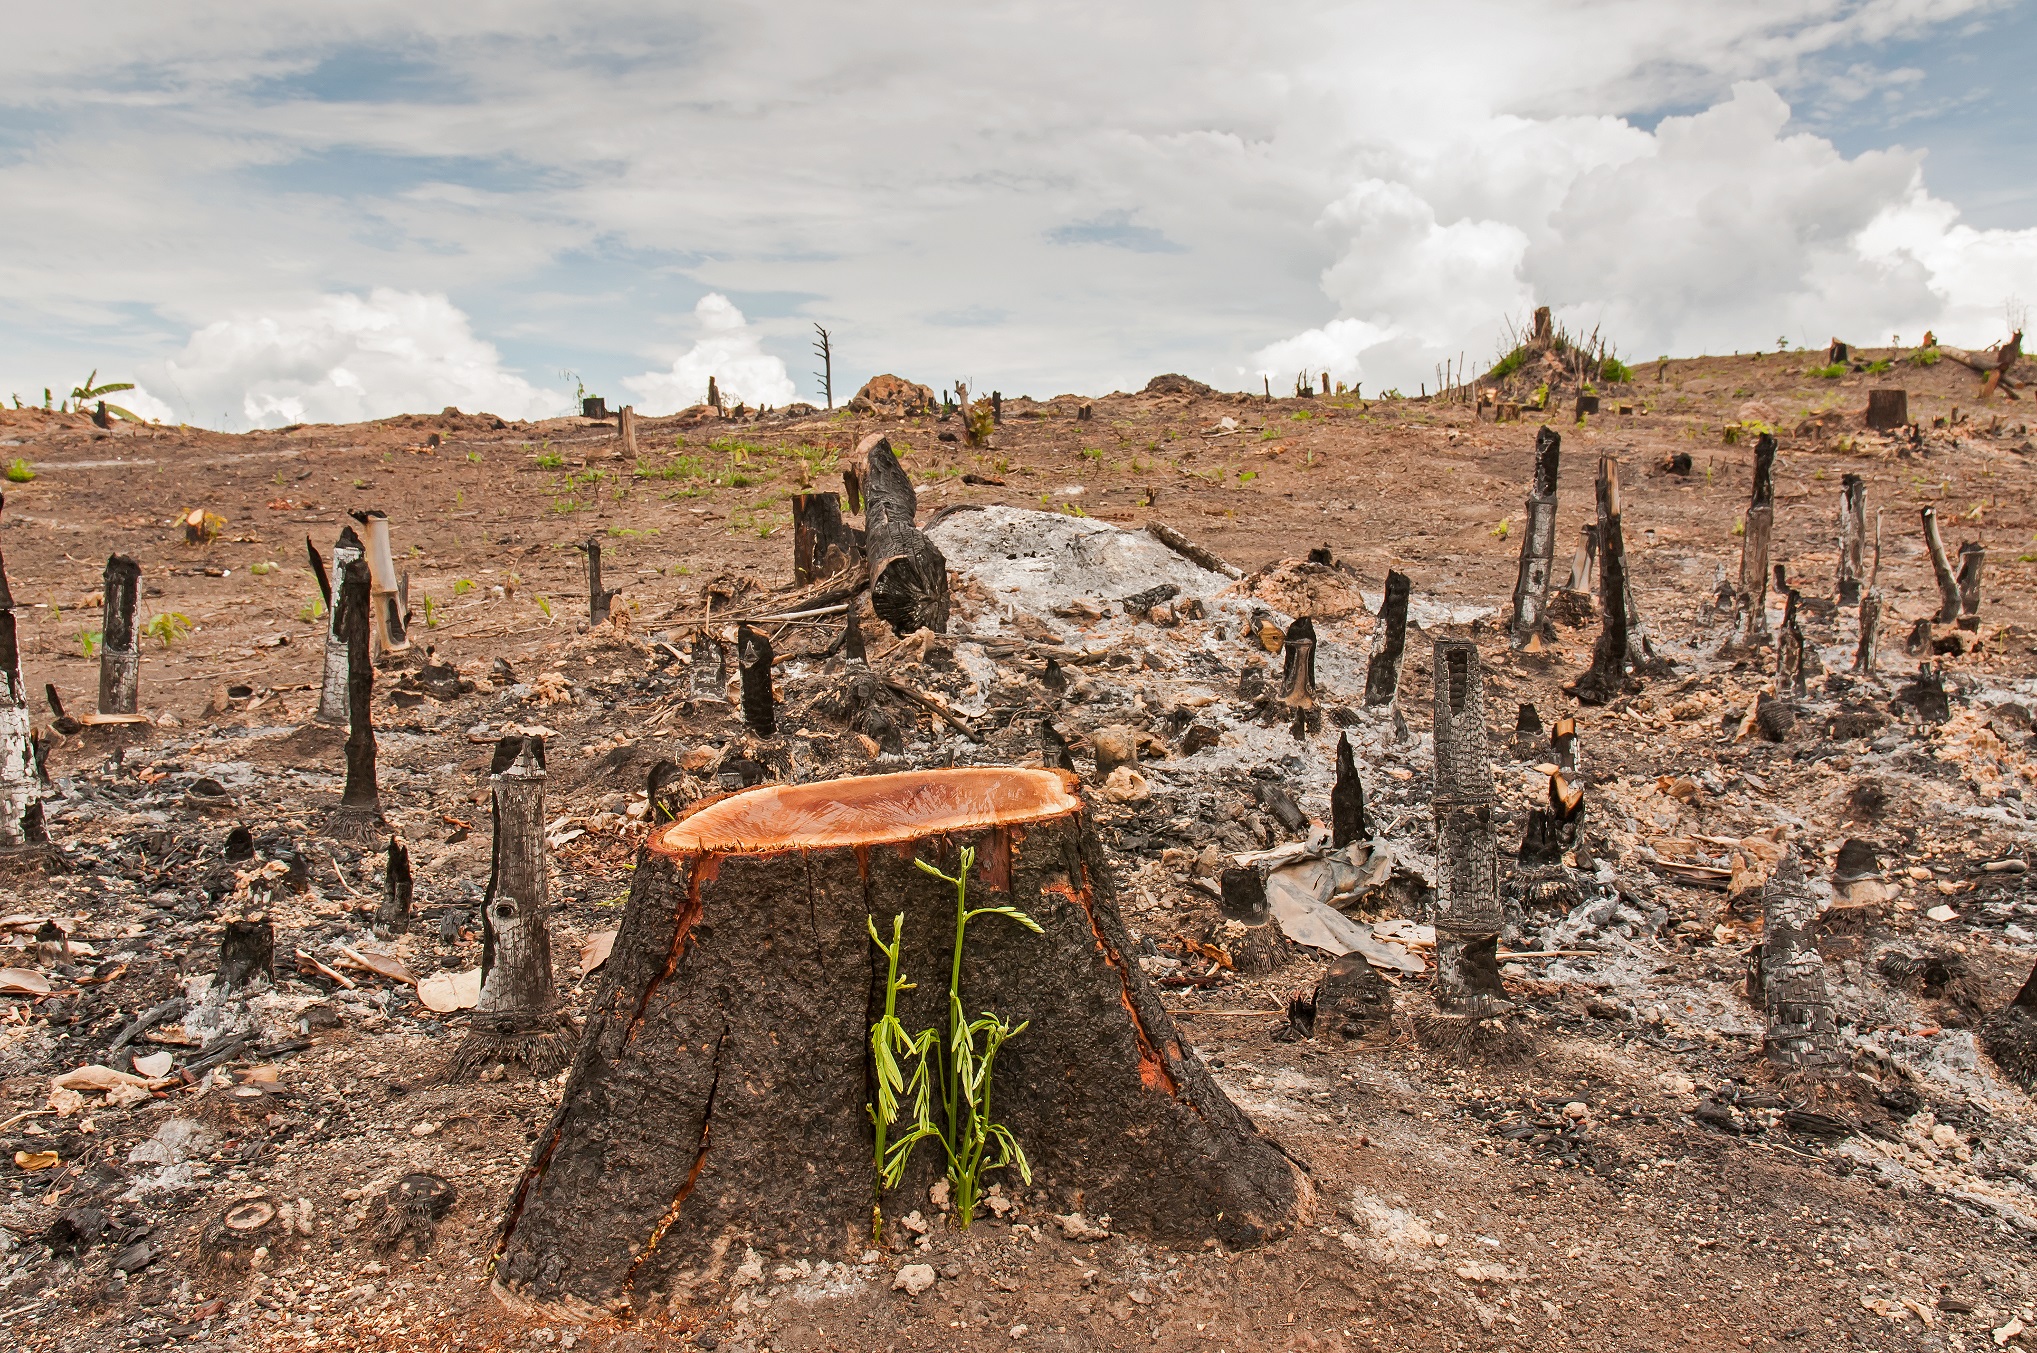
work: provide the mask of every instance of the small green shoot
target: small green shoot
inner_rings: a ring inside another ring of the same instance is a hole
[[[38,477],[26,459],[17,457],[5,469],[5,478],[10,483],[27,483]]]
[[[186,637],[193,628],[189,618],[180,613],[162,612],[151,617],[140,629],[144,636],[157,639],[166,649],[177,640]]]
[[[80,630],[77,635],[81,648],[83,657],[89,659],[97,656],[102,645],[103,633],[99,630]]]

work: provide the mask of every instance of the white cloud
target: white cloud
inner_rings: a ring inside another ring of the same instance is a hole
[[[709,379],[713,378],[726,402],[778,406],[794,401],[797,391],[782,360],[762,352],[760,335],[748,324],[740,310],[720,293],[708,293],[697,302],[693,312],[702,332],[695,344],[675,359],[670,369],[624,378],[621,383],[635,394],[641,412],[652,417],[705,402]]]
[[[367,295],[329,294],[297,307],[215,321],[195,331],[181,353],[164,362],[162,381],[189,410],[191,422],[276,426],[302,422],[347,422],[454,407],[516,419],[552,416],[568,411],[568,395],[538,388],[502,367],[496,348],[475,336],[468,318],[444,296],[379,288]]]

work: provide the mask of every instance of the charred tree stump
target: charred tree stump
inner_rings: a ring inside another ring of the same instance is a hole
[[[840,495],[828,492],[792,495],[794,535],[794,582],[804,585],[835,576],[854,566],[859,556],[852,535],[842,516]]]
[[[219,965],[215,979],[223,990],[234,991],[246,986],[258,975],[273,981],[273,954],[274,938],[273,923],[267,915],[259,913],[226,921],[222,932]]]
[[[572,1051],[574,1032],[570,1018],[560,1011],[555,988],[548,924],[548,870],[545,833],[545,750],[542,736],[510,736],[498,741],[491,764],[494,825],[491,876],[484,899],[480,994],[466,1036],[452,1061],[454,1075],[469,1075],[497,1063],[521,1062],[538,1078],[553,1075],[565,1065]]]
[[[1926,506],[1920,510],[1923,531],[1940,599],[1940,608],[1931,618],[1934,623],[1949,623],[1957,620],[1961,611],[1961,597],[1957,579],[1948,558],[1939,530],[1934,507]]]
[[[1601,548],[1600,593],[1602,628],[1595,644],[1592,666],[1571,686],[1571,692],[1582,704],[1606,704],[1628,689],[1629,639],[1626,574],[1623,542],[1618,462],[1602,455],[1596,481],[1599,539]]]
[[[1368,706],[1390,705],[1395,699],[1404,662],[1408,608],[1411,592],[1411,582],[1408,576],[1395,570],[1388,570],[1375,646],[1368,662],[1364,702]]]
[[[1437,972],[1435,989],[1438,1006],[1446,1010],[1488,1014],[1505,1002],[1497,965],[1497,938],[1501,925],[1493,803],[1494,796],[1484,716],[1482,670],[1476,645],[1468,640],[1440,639],[1434,648],[1434,784],[1433,811],[1438,833],[1439,885],[1435,911]]]
[[[383,896],[376,913],[376,929],[389,933],[402,933],[409,928],[414,892],[414,880],[408,848],[401,836],[394,836],[387,847]]]
[[[1548,733],[1534,704],[1523,701],[1518,707],[1516,727],[1512,747],[1514,755],[1518,760],[1540,759]]]
[[[1899,429],[1908,423],[1906,390],[1899,388],[1869,390],[1865,421],[1869,430],[1888,431]]]
[[[357,557],[346,564],[336,585],[341,628],[347,647],[347,683],[348,735],[345,747],[346,773],[345,785],[333,828],[336,834],[359,836],[371,833],[381,822],[376,767],[377,750],[371,707],[374,672],[370,654],[370,575],[368,562]]]
[[[1562,773],[1573,775],[1577,774],[1579,763],[1579,742],[1575,718],[1566,716],[1557,720],[1550,730],[1550,758]]]
[[[867,662],[865,640],[860,621],[860,598],[853,598],[848,605],[845,617],[845,627],[842,642],[842,653],[849,662],[860,664]]]
[[[14,612],[4,577],[4,565],[0,565],[0,610],[0,849],[41,848],[47,844],[40,767],[32,732],[32,718],[28,693],[22,677]]]
[[[410,647],[405,630],[405,619],[400,595],[405,589],[394,565],[388,519],[384,512],[376,511],[349,513],[367,532],[365,551],[368,565],[375,630],[376,657],[392,657],[407,652]]]
[[[1526,501],[1526,517],[1510,627],[1513,648],[1538,651],[1551,632],[1546,612],[1555,545],[1558,476],[1561,440],[1558,433],[1544,425],[1537,433],[1533,487]]]
[[[749,1248],[764,1254],[831,1254],[868,1243],[874,1184],[869,1047],[873,1017],[884,1009],[888,962],[867,937],[902,916],[898,1019],[908,1031],[945,1026],[957,889],[916,869],[916,858],[954,872],[962,846],[976,851],[970,906],[1011,905],[1042,927],[1038,935],[996,915],[975,920],[955,969],[967,1010],[1027,1024],[996,1056],[995,1111],[1031,1162],[1031,1191],[1050,1210],[1109,1214],[1117,1228],[1172,1239],[1250,1245],[1276,1235],[1307,1213],[1311,1190],[1282,1153],[1223,1095],[1175,1028],[1140,969],[1116,908],[1114,883],[1080,802],[1052,771],[971,767],[762,788],[721,800],[656,833],[639,855],[629,902],[560,1105],[508,1206],[494,1272],[512,1298],[577,1311],[716,1300]],[[917,1199],[939,1166],[937,1144],[923,1142],[898,1192]]]
[[[1883,607],[1883,598],[1878,589],[1870,589],[1861,597],[1858,615],[1858,638],[1853,666],[1854,673],[1869,674],[1875,671],[1877,663],[1880,620]]]
[[[742,690],[742,709],[745,724],[761,737],[771,737],[775,732],[775,702],[772,687],[773,648],[767,636],[741,623],[737,636],[737,654]]]
[[[639,456],[636,425],[637,419],[632,405],[624,405],[618,411],[618,424],[619,456],[624,459],[635,460]]]
[[[1331,795],[1332,847],[1337,850],[1370,838],[1374,832],[1366,810],[1365,796],[1348,735],[1340,733],[1336,754],[1336,773]]]
[[[722,643],[704,623],[694,636],[689,655],[689,686],[692,699],[727,702],[727,677],[726,658]]]
[[[1816,946],[1817,900],[1807,889],[1799,859],[1793,850],[1782,856],[1763,889],[1764,931],[1757,968],[1758,996],[1766,1015],[1765,1051],[1772,1062],[1791,1071],[1818,1071],[1842,1063],[1834,1009],[1826,982],[1823,959]]]
[[[1575,848],[1583,817],[1584,795],[1581,788],[1568,784],[1560,771],[1549,775],[1547,808],[1531,809],[1517,856],[1520,865],[1543,866],[1561,864],[1565,853]]]
[[[613,601],[621,589],[605,589],[602,582],[601,559],[602,549],[599,536],[591,536],[580,547],[587,560],[589,608],[589,626],[599,626],[609,619]]]
[[[135,715],[138,711],[139,648],[138,637],[138,585],[140,569],[136,559],[116,553],[108,558],[103,575],[103,617],[98,712],[103,715]]]
[[[1773,476],[1776,442],[1771,434],[1760,435],[1755,448],[1752,496],[1743,524],[1743,539],[1733,643],[1751,648],[1769,642],[1770,636],[1767,613],[1774,507]]]
[[[1312,621],[1307,617],[1299,617],[1290,625],[1283,639],[1283,667],[1281,698],[1289,712],[1292,731],[1298,739],[1322,726],[1315,692],[1315,654],[1317,639]]]
[[[944,633],[948,624],[949,595],[945,557],[914,524],[917,508],[916,493],[886,440],[881,439],[867,451],[867,477],[862,487],[865,508],[865,545],[868,559],[873,609],[900,637],[922,628]]]
[[[2033,970],[2009,1005],[1984,1020],[1980,1030],[1980,1042],[1988,1054],[2007,1075],[2028,1093],[2037,1090],[2037,968]]]
[[[352,526],[342,527],[332,555],[332,580],[326,595],[329,619],[324,651],[324,660],[319,702],[314,718],[316,722],[336,726],[348,724],[349,644],[342,626],[349,566],[364,559],[363,545]],[[315,566],[318,562],[316,549],[307,537],[307,547]],[[316,570],[323,581],[323,569]]]
[[[1562,590],[1589,598],[1593,589],[1593,575],[1599,556],[1599,529],[1596,522],[1588,522],[1581,527],[1579,544],[1574,554],[1569,573]]]
[[[1807,694],[1805,638],[1797,618],[1799,593],[1792,587],[1786,594],[1784,615],[1777,641],[1777,691],[1780,698],[1787,700],[1802,700]]]
[[[1076,773],[1076,768],[1069,745],[1065,738],[1049,719],[1043,719],[1040,725],[1040,740],[1042,763],[1047,769]]]
[[[1866,538],[1866,484],[1861,476],[1849,473],[1843,477],[1839,521],[1837,576],[1837,599],[1841,605],[1855,605],[1860,601],[1861,581],[1864,575]]]
[[[1974,631],[1978,630],[1982,577],[1986,552],[1984,546],[1977,542],[1963,542],[1959,549],[1959,569],[1957,577],[1957,588],[1960,601],[1960,612],[1957,623],[1960,629]]]

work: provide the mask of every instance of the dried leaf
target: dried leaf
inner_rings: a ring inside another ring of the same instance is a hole
[[[477,967],[460,973],[434,973],[423,978],[417,982],[417,995],[427,1009],[443,1013],[472,1008],[478,1003],[481,982],[480,969]]]
[[[26,1171],[40,1170],[58,1165],[61,1161],[58,1152],[51,1150],[38,1152],[17,1151],[14,1156],[14,1161],[17,1167]]]
[[[15,967],[0,968],[0,995],[48,995],[53,989],[47,978],[33,970]]]
[[[608,960],[618,932],[614,929],[593,933],[583,943],[580,950],[579,969],[582,978],[603,966]]]

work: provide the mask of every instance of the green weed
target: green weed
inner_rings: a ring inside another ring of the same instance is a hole
[[[98,656],[102,644],[103,632],[99,630],[80,630],[77,634],[83,656],[88,659]]]
[[[141,635],[156,639],[166,648],[190,633],[193,624],[182,613],[162,612],[151,617],[141,628]]]
[[[38,477],[26,459],[17,457],[4,470],[6,481],[13,483],[26,483]]]

